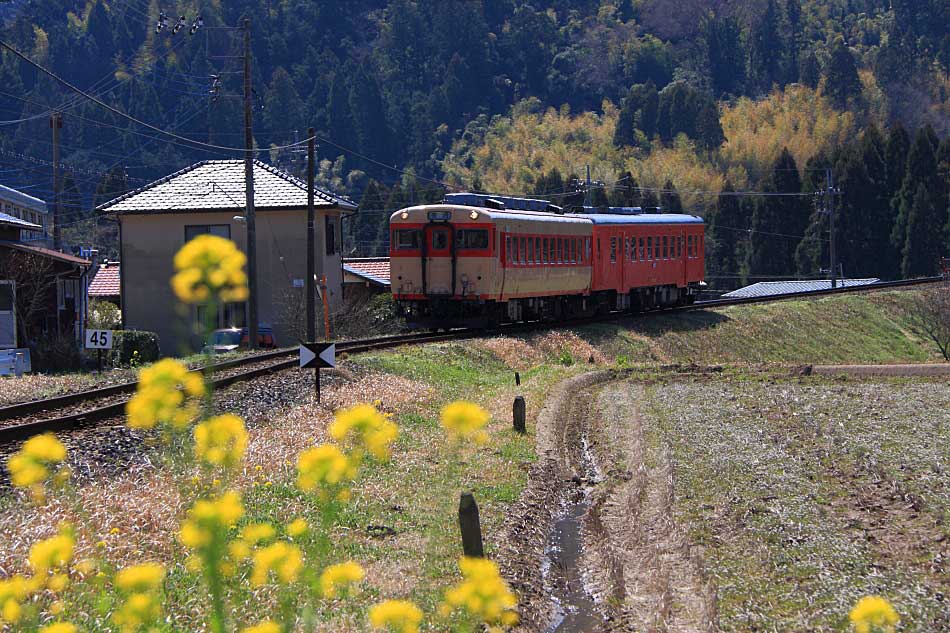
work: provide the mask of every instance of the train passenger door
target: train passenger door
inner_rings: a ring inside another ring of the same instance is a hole
[[[449,224],[429,224],[424,227],[422,261],[424,290],[426,295],[441,295],[450,296],[454,294],[454,282],[456,261],[454,255],[454,234],[453,227]]]

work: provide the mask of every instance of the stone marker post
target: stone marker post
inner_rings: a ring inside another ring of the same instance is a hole
[[[483,558],[484,554],[478,507],[472,492],[463,492],[460,497],[459,509],[458,511],[463,550],[464,556]]]

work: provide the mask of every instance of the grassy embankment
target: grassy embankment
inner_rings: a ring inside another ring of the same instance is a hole
[[[808,300],[798,300],[730,307],[672,315],[652,315],[616,325],[601,325],[585,329],[588,339],[602,347],[606,352],[631,364],[659,362],[664,363],[804,363],[888,363],[942,361],[935,344],[916,333],[906,308],[918,292],[910,290],[834,296]]]

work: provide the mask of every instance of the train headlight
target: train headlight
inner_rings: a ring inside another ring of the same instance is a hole
[[[478,219],[479,215],[480,214],[476,211],[472,211],[470,214],[470,218],[473,220],[474,220]]]
[[[402,212],[400,217],[404,220],[408,219],[409,217],[409,216],[408,212],[404,212],[406,211]]]

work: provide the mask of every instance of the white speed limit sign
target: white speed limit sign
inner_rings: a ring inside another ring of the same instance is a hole
[[[87,330],[85,340],[85,349],[96,349],[103,350],[112,349],[113,343],[113,332],[110,330]]]

